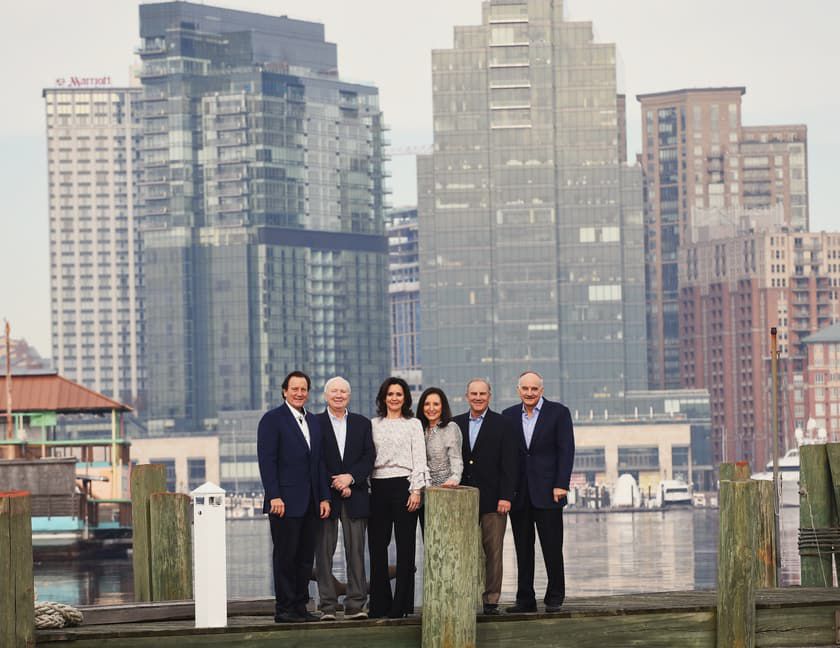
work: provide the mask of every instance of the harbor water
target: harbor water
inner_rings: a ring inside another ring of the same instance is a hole
[[[567,597],[629,593],[715,588],[718,535],[718,509],[685,508],[639,512],[567,513],[564,517],[564,547]],[[36,599],[74,604],[114,604],[133,601],[132,563],[128,559],[35,562]],[[252,598],[272,595],[271,544],[267,520],[260,517],[230,520],[227,525],[227,558],[228,592],[230,598]],[[781,516],[781,585],[799,584],[799,561],[797,550],[798,508],[783,508]],[[504,550],[503,601],[513,601],[516,589],[516,563],[512,533],[508,524]],[[416,602],[420,605],[422,597],[422,544],[418,528]],[[539,599],[545,587],[545,572],[538,547],[534,589]],[[340,539],[333,570],[339,580],[344,580],[343,554]],[[313,582],[310,589],[313,597],[318,593]]]

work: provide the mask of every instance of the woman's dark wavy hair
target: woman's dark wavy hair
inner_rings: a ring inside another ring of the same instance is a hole
[[[381,385],[377,394],[375,403],[378,416],[383,417],[387,417],[387,411],[386,398],[389,387],[393,385],[398,385],[403,389],[404,399],[401,414],[403,418],[413,418],[413,413],[411,408],[412,402],[412,398],[408,384],[401,378],[392,376],[385,379]]]
[[[424,405],[427,398],[431,395],[437,394],[441,401],[441,418],[439,424],[440,427],[445,427],[451,421],[452,417],[450,406],[447,398],[443,390],[437,387],[430,387],[423,391],[417,403],[417,417],[420,421],[424,430],[428,428],[429,422],[424,412]]]

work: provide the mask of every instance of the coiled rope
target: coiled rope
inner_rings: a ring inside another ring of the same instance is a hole
[[[35,618],[35,627],[38,629],[54,629],[81,625],[83,621],[83,615],[81,611],[69,605],[52,602],[35,602],[34,608]]]

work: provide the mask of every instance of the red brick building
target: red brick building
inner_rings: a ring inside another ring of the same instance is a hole
[[[765,210],[723,210],[703,214],[704,226],[690,228],[690,236],[680,252],[680,302],[679,306],[681,382],[685,388],[708,388],[711,399],[713,461],[749,460],[755,469],[765,464],[772,453],[772,435],[770,353],[770,327],[777,327],[780,362],[780,432],[782,448],[794,444],[794,429],[805,426],[807,415],[804,390],[808,357],[803,339],[840,319],[840,233],[793,232],[780,223],[780,208]]]
[[[803,386],[795,386],[795,400],[803,405],[808,419],[816,430],[825,430],[827,441],[832,442],[840,441],[840,324],[834,324],[819,331],[804,340],[808,354],[808,363]]]
[[[682,89],[638,95],[642,118],[642,166],[645,180],[646,296],[649,388],[654,389],[680,388],[681,383],[679,318],[679,249],[688,239],[687,233],[698,210],[781,207],[783,222],[793,230],[807,231],[809,227],[807,151],[807,128],[803,125],[744,125],[742,118],[742,99],[746,87],[709,87]]]

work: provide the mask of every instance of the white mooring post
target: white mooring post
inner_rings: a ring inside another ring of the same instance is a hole
[[[194,538],[193,543],[194,559],[195,628],[226,627],[227,623],[226,549],[225,506],[225,490],[207,481],[191,493],[194,512]]]

